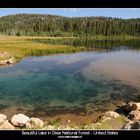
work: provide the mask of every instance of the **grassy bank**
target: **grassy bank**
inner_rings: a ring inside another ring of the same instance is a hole
[[[60,53],[67,53],[76,52],[86,49],[83,47],[75,47],[71,45],[55,45],[44,43],[39,42],[35,42],[34,40],[39,39],[49,39],[53,40],[56,39],[75,38],[73,37],[40,37],[22,36],[2,36],[1,34],[0,39],[0,52],[8,52],[8,55],[5,55],[5,57],[0,57],[0,60],[6,59],[11,57],[12,56],[19,60],[26,56],[35,55],[46,55]],[[98,40],[117,40],[115,39],[120,40],[135,39],[139,39],[139,37],[125,36],[96,36],[94,37],[90,37],[91,39]]]
[[[5,57],[0,57],[0,60],[10,58],[8,57],[13,56],[18,60],[26,56],[33,55],[44,55],[60,53],[65,53],[76,52],[84,49],[82,48],[84,47],[80,47],[76,48],[72,46],[60,45],[54,45],[41,43],[37,43],[30,40],[28,39],[44,39],[48,39],[48,37],[26,37],[8,36],[0,36],[0,52],[8,52],[8,55],[5,55]],[[51,39],[53,39],[52,37]]]

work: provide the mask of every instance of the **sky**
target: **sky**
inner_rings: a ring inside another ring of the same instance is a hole
[[[98,16],[115,17],[127,19],[134,18],[140,18],[140,8],[0,8],[0,16],[4,16],[6,15],[27,13],[30,14],[49,14],[65,16],[70,17],[75,17],[92,16]]]

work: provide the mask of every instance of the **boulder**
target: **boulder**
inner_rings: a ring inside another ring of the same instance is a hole
[[[14,61],[11,57],[7,62],[7,64],[11,64],[15,62]]]
[[[0,61],[0,65],[11,64],[15,63],[16,61],[17,60],[13,57],[10,57],[12,58],[1,60]]]
[[[131,129],[140,129],[140,121],[137,121],[133,123],[131,127]]]
[[[0,130],[14,130],[14,126],[10,123],[9,122],[8,120],[4,121],[0,126]]]
[[[31,119],[27,121],[25,127],[29,129],[36,128],[43,128],[44,124],[44,122],[38,118],[34,118],[32,117]]]
[[[129,112],[133,111],[134,110],[140,110],[140,103],[132,102],[126,102],[128,103],[124,103],[123,106],[124,110],[128,111]]]
[[[127,124],[122,128],[125,129],[129,130],[132,129],[140,129],[140,121],[136,121],[136,122],[131,123],[133,124]]]
[[[3,114],[2,114],[0,114],[0,126],[5,120],[6,122],[7,116]]]
[[[132,120],[140,120],[140,111],[136,110],[135,111],[131,111],[128,115],[128,118]]]
[[[19,115],[14,115],[11,120],[11,122],[14,126],[19,127],[24,127],[28,120],[29,122],[30,118],[29,117],[24,115],[25,114],[17,114]]]
[[[112,118],[117,118],[121,116],[116,112],[112,111],[111,111],[107,111],[105,114],[105,116]]]

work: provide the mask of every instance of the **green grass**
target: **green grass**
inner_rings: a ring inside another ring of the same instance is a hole
[[[24,37],[6,36],[0,36],[0,52],[8,52],[8,57],[6,58],[5,59],[9,58],[11,56],[15,57],[18,61],[19,60],[26,56],[35,55],[45,55],[61,53],[67,53],[76,52],[80,51],[84,49],[84,47],[78,47],[63,45],[55,45],[39,43],[34,42],[29,40],[30,39],[39,38],[48,38],[46,37]],[[0,58],[1,61],[3,59],[1,58]]]
[[[100,126],[99,124],[96,128],[95,126],[95,129],[120,129],[125,125],[126,121],[126,117],[125,116],[121,116],[117,118],[113,118],[109,120],[103,121],[105,122],[98,122],[102,124]]]
[[[122,40],[126,39],[124,40],[135,39],[140,39],[140,37],[138,36],[132,36],[124,35],[120,35],[116,36],[118,35],[112,36],[103,36],[99,35],[101,36],[90,37],[93,39],[98,40],[107,40],[105,39],[110,40]]]
[[[80,51],[85,49],[85,47],[83,46],[75,47],[71,45],[56,45],[44,43],[38,42],[33,41],[33,40],[38,39],[58,39],[73,38],[77,38],[75,37],[39,37],[21,36],[2,36],[1,34],[0,39],[0,52],[8,52],[8,55],[3,58],[0,57],[0,60],[6,59],[12,57],[12,56],[19,60],[26,56],[37,55],[45,55],[61,53],[71,53]],[[100,40],[109,39],[107,40],[120,39],[139,39],[139,37],[125,36],[97,36],[93,37],[89,37],[95,40]]]

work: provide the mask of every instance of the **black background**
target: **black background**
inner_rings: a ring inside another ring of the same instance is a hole
[[[139,0],[0,0],[0,7],[3,8],[10,7],[19,8],[27,8],[25,7],[32,8],[30,7],[39,8],[74,8],[72,7],[81,8],[94,8],[92,7],[101,8],[116,8],[120,7],[133,8],[140,7]]]
[[[89,140],[87,139],[97,140],[95,139],[104,140],[122,140],[123,137],[123,140],[138,140],[140,137],[140,130],[136,131],[130,130],[127,131],[123,130],[108,130],[111,131],[118,132],[118,135],[91,135],[93,134],[86,136],[83,135],[83,138],[79,138],[75,140],[79,140],[86,139]],[[19,140],[23,139],[27,140],[28,139],[39,140],[44,139],[42,140],[58,139],[58,135],[41,135],[43,136],[37,135],[30,135],[32,136],[26,135],[22,135],[22,131],[18,130],[19,131],[0,131],[0,140],[7,140],[5,139],[14,140]],[[54,130],[57,131],[68,131],[66,130]],[[26,130],[24,130],[29,132],[33,130]],[[39,131],[43,131],[43,130],[37,130]],[[44,132],[46,132],[46,130],[44,130]],[[106,130],[102,130],[100,131],[104,131]],[[85,131],[83,130],[82,130],[80,131]],[[92,131],[91,129],[92,133],[94,130]],[[69,139],[68,137],[67,140]],[[51,131],[50,129],[49,131]],[[76,131],[75,129],[74,131]]]
[[[0,0],[0,7],[3,8],[140,8],[140,4],[139,0]],[[127,139],[135,140],[140,139],[140,130],[138,131],[122,131],[118,130],[120,131],[116,131],[120,134],[116,136],[106,135],[107,136],[97,135],[83,136],[82,140],[83,139],[91,139],[96,140],[94,139],[109,140],[115,140],[115,139],[119,140],[123,138],[123,140],[129,140]],[[38,136],[40,135],[34,136],[22,136],[22,131],[2,131],[1,129],[0,134],[0,140],[4,140],[8,139],[13,140],[19,139],[17,140],[26,139],[26,140],[29,139],[38,140],[43,139],[48,140],[53,139],[57,139],[57,136]]]

